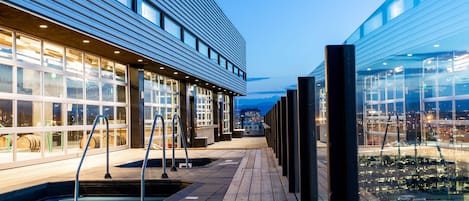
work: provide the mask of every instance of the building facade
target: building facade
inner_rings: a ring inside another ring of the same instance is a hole
[[[176,114],[181,117],[182,125],[178,125],[178,131],[184,130],[189,136],[189,144],[197,137],[220,135],[233,129],[233,96],[246,95],[246,43],[240,34],[214,1],[121,0],[101,1],[6,1],[0,1],[0,118],[0,169],[74,157],[80,154],[89,135],[96,117],[101,114],[109,119],[109,144],[113,150],[140,148],[147,144],[154,115],[159,114],[164,117],[167,129],[163,132],[159,125],[154,143],[161,143],[162,134],[172,135],[171,123]],[[94,153],[102,153],[105,146],[106,133],[104,121],[100,121],[90,145]]]

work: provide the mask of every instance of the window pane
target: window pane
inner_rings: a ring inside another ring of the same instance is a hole
[[[365,35],[369,33],[382,26],[383,24],[383,17],[381,12],[378,13],[371,17],[365,22],[363,26],[364,26],[364,33]]]
[[[41,41],[39,40],[24,36],[25,35],[18,35],[16,39],[16,45],[17,59],[18,61],[22,61],[40,65],[41,57]]]
[[[41,73],[38,71],[28,69],[24,69],[19,67],[17,69],[17,93],[21,94],[36,95],[40,95],[41,93],[41,81],[40,77]]]
[[[142,10],[142,13],[141,13],[143,17],[149,20],[155,24],[159,26],[160,26],[160,12],[154,7],[147,2],[145,1],[143,1],[141,6]]]
[[[58,75],[54,73],[50,73],[46,72],[44,74],[44,88],[45,96],[62,97],[63,97],[64,93],[63,88],[63,77],[62,75]]]
[[[210,49],[210,60],[211,60],[216,63],[218,64],[218,52],[217,54],[214,50]]]
[[[99,115],[99,106],[95,105],[87,105],[86,108],[87,122],[86,120],[88,126],[89,125],[93,125],[94,122],[96,117]]]
[[[45,126],[62,126],[63,124],[62,112],[63,108],[62,107],[62,103],[57,103],[47,102],[45,103],[44,104],[44,108]]]
[[[109,61],[109,60],[102,59],[102,66],[101,71],[103,79],[104,78],[113,79],[113,76],[114,62]]]
[[[103,106],[103,115],[108,117],[109,123],[110,124],[114,124],[114,107],[112,106]]]
[[[184,31],[184,43],[185,43],[191,47],[195,49],[196,49],[196,37],[192,34],[188,32],[185,29]]]
[[[118,63],[115,64],[116,80],[125,82],[126,80],[126,66]]]
[[[22,161],[41,158],[41,147],[40,143],[42,138],[42,133],[38,132],[39,133],[18,133],[17,136],[17,144],[16,142],[17,147],[16,148],[18,153],[17,154],[17,159],[18,161]]]
[[[117,111],[116,124],[126,124],[126,107],[117,107]]]
[[[126,91],[125,93],[126,88],[125,86],[117,85],[117,98],[118,100],[116,101],[125,103],[126,101]]]
[[[67,57],[66,63],[66,67],[67,71],[79,73],[83,72],[83,56],[82,52],[75,50],[66,48],[66,59]]]
[[[68,104],[67,113],[67,119],[68,125],[83,125],[84,120],[83,117],[83,105],[81,104]]]
[[[226,59],[222,57],[220,57],[220,64],[218,64],[224,68],[226,68]]]
[[[200,41],[198,42],[198,46],[199,50],[198,51],[202,54],[207,57],[209,56],[208,51],[209,51],[208,46],[204,43]]]
[[[127,143],[127,130],[126,128],[122,128],[120,129],[116,129],[117,133],[117,143],[118,147],[120,145],[126,145]]]
[[[8,100],[0,99],[0,127],[12,127],[13,121],[12,116],[13,118],[12,105],[12,100]]]
[[[69,153],[78,153],[82,147],[82,145],[85,143],[83,137],[83,131],[81,130],[79,131],[68,131],[67,134],[67,141]],[[80,140],[81,142],[82,144],[80,144]]]
[[[6,30],[0,29],[0,58],[4,58],[11,59],[12,57],[12,32]]]
[[[164,27],[165,31],[166,31],[172,35],[179,39],[181,39],[181,29],[180,25],[179,25],[174,21],[169,18],[170,17],[165,16],[164,21]]]
[[[44,42],[44,59],[43,63],[45,67],[48,67],[57,69],[61,70],[63,68],[64,56],[64,47],[53,44],[47,43],[48,42]]]
[[[118,1],[126,6],[126,7],[131,8],[132,8],[132,0],[118,0]]]
[[[78,79],[68,78],[67,79],[67,97],[69,98],[82,99],[83,97],[83,81]]]
[[[102,88],[102,93],[103,99],[101,100],[106,101],[110,101],[110,102],[114,101],[114,94],[113,90],[114,92],[113,86],[114,88],[113,84],[105,83],[103,83]]]
[[[25,101],[17,101],[17,111],[18,115],[17,121],[18,127],[23,127],[40,126],[42,125],[41,120],[42,111],[42,106],[41,102]]]
[[[228,61],[228,65],[227,69],[231,72],[235,71],[234,70],[233,68],[233,64],[229,62]]]
[[[0,92],[4,92],[11,93],[12,91],[12,68],[13,67],[1,64],[0,65]]]
[[[85,70],[86,74],[96,77],[98,77],[99,69],[99,59],[98,57],[86,54],[85,57]]]
[[[89,100],[94,100],[98,101],[99,99],[99,83],[97,81],[87,80],[86,83],[86,99]]]

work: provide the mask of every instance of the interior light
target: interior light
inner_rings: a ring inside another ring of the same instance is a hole
[[[221,90],[221,88],[218,88],[218,90]]]
[[[44,24],[39,25],[39,27],[43,29],[49,28],[48,27],[48,26]]]
[[[209,83],[205,83],[205,85],[209,85]]]
[[[115,52],[114,50],[114,54],[120,54],[120,51],[116,50]]]
[[[212,88],[215,88],[217,86],[212,86]]]
[[[196,79],[195,82],[198,82],[200,80]]]
[[[83,40],[82,42],[86,44],[90,43],[90,41],[88,40]]]

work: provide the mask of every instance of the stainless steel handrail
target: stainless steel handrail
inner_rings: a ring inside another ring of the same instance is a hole
[[[186,167],[190,167],[188,165],[188,156],[187,145],[186,141],[187,139],[185,135],[184,129],[182,129],[182,120],[180,116],[176,114],[173,115],[172,124],[172,166],[171,171],[177,171],[177,169],[175,165],[175,135],[177,128],[176,130],[175,122],[176,124],[175,120],[178,119],[179,121],[180,127],[181,125],[181,140],[183,143],[185,151],[186,158],[185,163],[186,161]],[[184,139],[182,139],[183,138],[184,136]]]
[[[100,118],[104,118],[106,123],[106,139],[107,143],[106,148],[106,173],[104,177],[106,179],[112,179],[109,168],[109,125],[108,118],[103,115],[99,115],[95,118],[94,122],[89,138],[85,147],[76,173],[75,180],[75,182],[74,201],[77,201],[79,196],[79,176],[81,168],[82,165],[88,149],[89,145],[95,130],[95,128]]]
[[[148,145],[145,156],[142,166],[141,175],[141,201],[145,200],[144,199],[145,193],[145,172],[147,165],[148,158],[151,147],[152,142],[157,119],[159,117],[161,120],[163,133],[162,131],[163,141],[163,157],[162,161],[163,167],[163,171],[162,178],[168,178],[167,174],[166,173],[166,164],[165,145],[165,129],[164,118],[163,116],[159,114],[155,114],[154,118],[151,132]]]

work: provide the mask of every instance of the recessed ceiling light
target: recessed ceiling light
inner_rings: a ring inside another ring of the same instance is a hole
[[[120,54],[120,51],[116,50],[115,52],[114,50],[114,54]]]
[[[198,82],[200,80],[196,79],[195,82]]]
[[[90,43],[90,41],[88,40],[84,40],[81,42],[88,44],[86,43]]]
[[[179,73],[177,72],[173,72],[174,75],[177,75]]]
[[[383,65],[387,65],[387,63],[385,62],[383,62]]]
[[[163,67],[158,68],[161,70],[162,70],[166,69]]]
[[[437,48],[441,46],[439,44],[435,44],[434,43],[433,47]]]
[[[209,83],[205,83],[205,85],[209,85]]]
[[[143,59],[139,59],[136,61],[140,62],[143,62]]]
[[[407,54],[408,57],[412,57],[414,55],[410,53]]]
[[[224,91],[226,92],[226,88]]]
[[[233,93],[231,90],[229,93]]]
[[[216,88],[216,86],[212,86],[212,88]]]
[[[185,76],[186,79],[191,78],[189,76]]]
[[[371,71],[372,69],[371,68],[367,68],[367,71]]]
[[[218,88],[218,90],[221,90],[221,88]]]
[[[48,27],[48,25],[42,24],[38,26],[43,29],[49,28]]]

